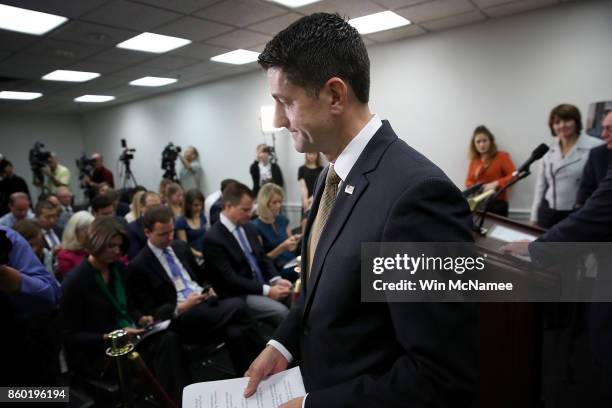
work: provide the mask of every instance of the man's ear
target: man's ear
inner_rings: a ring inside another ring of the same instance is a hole
[[[346,106],[348,100],[348,96],[349,90],[347,85],[345,81],[337,77],[333,77],[328,80],[324,86],[325,89],[328,93],[330,104],[330,112],[336,114],[342,113]]]

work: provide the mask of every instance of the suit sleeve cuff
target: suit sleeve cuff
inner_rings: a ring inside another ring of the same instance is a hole
[[[291,353],[279,342],[275,340],[271,340],[266,344],[273,347],[280,352],[283,356],[288,362],[289,364],[293,361],[293,357]]]
[[[304,399],[302,401],[302,408],[305,408],[306,406],[306,399],[308,395],[307,393],[304,397]]]
[[[266,297],[267,297],[270,291],[270,285],[265,285],[264,283],[262,290],[262,295]]]

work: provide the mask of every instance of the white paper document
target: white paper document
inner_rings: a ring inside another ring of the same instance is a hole
[[[508,228],[497,225],[494,225],[490,230],[488,234],[488,238],[493,238],[500,241],[507,242],[511,242],[521,240],[535,241],[538,238],[536,236],[524,233]]]
[[[248,399],[243,398],[243,394],[249,379],[246,377],[227,380],[204,382],[192,384],[183,389],[182,408],[276,408],[280,405],[292,399],[306,395],[299,366],[269,377],[261,382],[256,393]]]

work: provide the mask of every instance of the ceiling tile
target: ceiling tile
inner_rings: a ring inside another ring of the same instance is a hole
[[[194,43],[170,52],[168,55],[179,55],[197,59],[202,60],[207,60],[214,56],[225,53],[226,52],[231,51],[229,48],[219,47],[211,45],[205,44]]]
[[[168,10],[174,11],[186,14],[190,14],[197,10],[215,3],[220,0],[129,0],[131,1],[167,9]]]
[[[137,31],[119,29],[103,25],[78,21],[71,21],[51,33],[48,37],[59,39],[94,45],[107,46],[113,46],[138,34]]]
[[[195,15],[211,20],[233,25],[238,27],[242,27],[280,15],[285,14],[287,10],[269,2],[257,0],[225,0],[197,12]]]
[[[517,0],[473,0],[473,1],[476,5],[477,6],[482,9],[485,8],[495,6],[502,4],[511,2]]]
[[[121,70],[113,73],[114,76],[120,76],[126,78],[126,83],[133,80],[146,76],[168,76],[167,74],[168,70],[161,68],[157,68],[148,66],[138,65],[128,67]]]
[[[120,63],[124,64],[129,65],[141,62],[145,60],[150,59],[156,56],[157,54],[136,51],[117,48],[112,48],[107,50],[88,58],[92,61],[97,61],[111,63]]]
[[[276,34],[287,27],[294,22],[303,16],[299,14],[295,13],[289,13],[284,15],[272,18],[256,24],[249,26],[248,29],[272,35],[272,36]]]
[[[199,60],[191,58],[183,57],[175,55],[161,55],[138,65],[145,67],[151,67],[169,70],[177,69],[191,65],[201,62]]]
[[[416,23],[443,18],[476,10],[474,6],[467,0],[436,0],[431,2],[421,4],[397,10],[396,12],[408,19],[412,22]]]
[[[23,82],[20,84],[11,88],[11,90],[27,92],[40,92],[46,95],[54,93],[67,88],[74,85],[68,82],[54,81],[48,81],[38,79],[40,80],[34,80]]]
[[[375,0],[376,2],[377,3],[381,5],[390,9],[395,9],[402,8],[414,5],[419,3],[423,3],[432,0]],[[503,1],[507,1],[509,0],[505,0]]]
[[[86,61],[80,61],[66,67],[67,69],[74,70],[90,72],[97,72],[103,75],[113,73],[122,69],[124,65],[94,61],[84,60]]]
[[[474,11],[467,13],[453,16],[445,18],[422,23],[420,25],[426,29],[430,31],[439,31],[456,27],[470,24],[482,21],[487,18],[479,11]]]
[[[180,69],[166,72],[169,76],[190,80],[219,71],[231,68],[232,66],[227,64],[219,63],[211,61],[206,61],[204,62]]]
[[[539,8],[553,5],[559,2],[556,0],[523,0],[510,3],[504,4],[494,7],[484,9],[485,14],[491,17],[500,17],[519,13]]]
[[[239,29],[223,35],[207,40],[207,44],[211,44],[232,49],[245,48],[266,42],[272,39],[272,37],[267,35],[262,34],[247,30]]]
[[[319,12],[337,13],[346,18],[355,18],[384,11],[387,9],[369,0],[355,0],[351,1],[337,0],[328,0],[321,2],[311,4],[297,9],[300,13],[309,14]]]
[[[2,3],[19,7],[58,15],[71,18],[76,18],[89,11],[103,4],[109,0],[80,0],[76,1],[58,0],[2,0]]]
[[[19,53],[9,57],[0,63],[0,76],[5,76],[19,78],[39,79],[44,75],[50,72],[64,67],[67,65],[67,61],[63,59],[55,57],[48,57],[37,55],[32,55],[23,53]]]
[[[104,5],[88,13],[81,17],[82,20],[109,25],[130,30],[147,31],[181,17],[181,15],[176,13],[124,0],[112,0]]]
[[[416,25],[410,25],[394,29],[366,35],[365,37],[373,40],[379,42],[393,41],[401,39],[406,38],[417,36],[426,33],[426,31],[420,27]]]
[[[126,83],[126,78],[120,76],[108,75],[106,76],[102,76],[87,82],[76,84],[64,90],[55,93],[56,96],[64,96],[75,97],[90,93],[95,93],[104,94],[110,90]]]
[[[42,55],[52,57],[56,57],[64,59],[71,63],[88,57],[101,51],[104,47],[98,46],[88,45],[67,41],[48,38],[43,38],[42,40],[26,48],[25,51],[30,54]]]
[[[194,41],[200,41],[233,30],[234,27],[194,17],[184,17],[169,24],[159,27],[154,30],[155,33],[173,36],[188,39]]]
[[[40,40],[40,37],[37,36],[8,31],[9,30],[0,30],[0,50],[9,51],[17,51],[22,49]]]

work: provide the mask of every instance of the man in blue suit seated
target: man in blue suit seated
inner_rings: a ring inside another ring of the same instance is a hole
[[[367,242],[472,242],[470,211],[460,192],[440,169],[398,137],[389,124],[369,110],[369,57],[358,31],[336,14],[318,13],[300,19],[281,32],[268,43],[259,58],[259,63],[266,71],[270,90],[275,103],[275,126],[288,128],[298,152],[322,152],[331,164],[321,173],[314,190],[312,210],[305,230],[302,252],[302,293],[266,348],[252,364],[246,374],[250,379],[244,395],[251,396],[264,376],[285,370],[290,364],[297,363],[301,368],[307,395],[285,403],[282,408],[373,407],[470,407],[474,405],[477,387],[478,305],[471,303],[365,303],[361,301],[361,244]]]
[[[612,111],[609,111],[604,117],[602,123],[602,131],[601,136],[605,144],[597,147],[591,150],[583,172],[582,180],[578,191],[576,200],[577,206],[582,206],[598,187],[600,182],[606,175],[608,168],[612,163]]]

